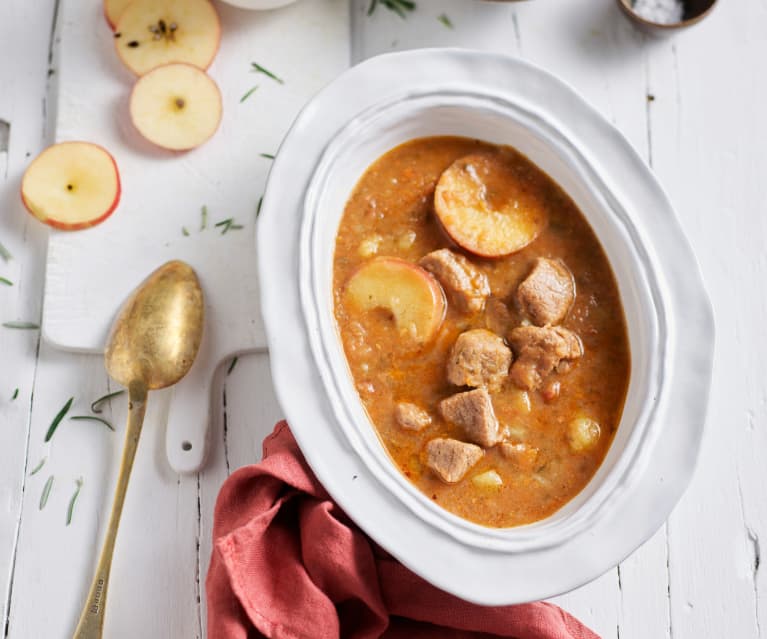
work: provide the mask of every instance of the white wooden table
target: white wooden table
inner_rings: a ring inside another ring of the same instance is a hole
[[[626,135],[657,173],[672,197],[700,260],[715,307],[718,332],[714,381],[707,434],[695,480],[666,525],[646,545],[595,582],[555,600],[608,639],[760,638],[767,625],[767,582],[760,560],[761,540],[767,533],[767,347],[767,176],[767,3],[763,0],[722,0],[714,15],[697,27],[662,41],[639,34],[619,13],[613,0],[539,1],[508,6],[469,0],[419,0],[417,12],[404,21],[382,8],[367,18],[367,0],[352,1],[352,61],[380,52],[421,46],[450,45],[502,50],[537,63],[569,81]],[[121,397],[106,414],[117,425],[118,434],[89,422],[68,422],[49,448],[43,445],[44,432],[67,397],[74,396],[78,414],[110,388],[100,357],[60,353],[41,343],[38,332],[0,329],[0,632],[13,639],[69,637],[86,590],[111,497],[126,407]],[[261,441],[281,414],[272,392],[266,354],[242,357],[227,379],[214,415],[214,445],[209,465],[197,476],[176,476],[168,467],[164,452],[162,396],[153,397],[123,517],[109,598],[107,637],[203,637],[205,628],[204,579],[209,558],[212,511],[219,486],[233,469],[258,459]],[[4,0],[0,5],[0,240],[14,256],[7,264],[0,257],[0,275],[14,282],[12,287],[0,285],[0,322],[40,318],[46,231],[22,210],[17,191],[23,169],[51,138],[49,119],[55,96],[49,95],[50,48],[58,0]],[[70,526],[65,526],[68,501],[81,475],[85,482]],[[56,477],[47,506],[39,510],[40,493],[48,476]],[[29,474],[45,454],[50,458],[39,474]],[[453,30],[436,21],[443,12],[452,20]]]

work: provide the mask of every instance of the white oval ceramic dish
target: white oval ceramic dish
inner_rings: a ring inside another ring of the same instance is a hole
[[[262,303],[277,393],[302,450],[321,482],[354,520],[383,547],[430,582],[465,599],[491,606],[547,598],[589,581],[620,561],[654,532],[670,512],[691,476],[702,434],[713,352],[713,316],[695,261],[663,190],[623,137],[566,85],[536,68],[512,58],[458,50],[424,50],[378,57],[353,68],[320,93],[301,113],[284,142],[273,167],[262,206],[258,242]],[[605,462],[584,491],[552,517],[532,525],[509,529],[488,529],[455,517],[428,500],[403,477],[389,459],[361,405],[352,382],[334,324],[332,304],[332,260],[336,230],[348,195],[366,168],[385,151],[409,139],[431,135],[462,135],[516,147],[553,177],[579,205],[599,237],[615,270],[628,321],[632,355],[632,377],[622,422]]]

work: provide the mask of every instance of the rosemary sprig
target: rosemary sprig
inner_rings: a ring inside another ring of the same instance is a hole
[[[46,443],[50,441],[59,425],[71,407],[74,398],[72,396],[57,414],[53,420],[45,436],[44,440]]]
[[[231,374],[238,362],[238,358],[236,355],[232,360],[230,365],[227,371],[227,376]]]
[[[29,474],[29,476],[32,476],[39,472],[45,464],[47,460],[47,456],[43,457],[35,467]]]
[[[111,423],[106,420],[102,418],[97,416],[84,415],[72,416],[71,415],[70,420],[81,421],[87,420],[90,421],[96,421],[101,423],[107,426],[111,431],[115,431],[115,430]]]
[[[416,3],[411,0],[371,0],[367,13],[368,17],[374,13],[379,3],[386,8],[400,16],[404,20],[407,16],[407,12],[413,12],[416,8]]]
[[[235,223],[234,218],[228,218],[216,223],[214,226],[221,229],[221,235],[225,234],[231,230],[240,230],[244,228],[243,226]]]
[[[17,386],[14,391],[11,397],[11,399],[12,401],[17,399],[19,395],[19,389]]]
[[[13,282],[4,277],[0,276],[0,283],[4,284],[8,286],[13,286]]]
[[[284,80],[275,74],[259,64],[253,61],[251,64],[253,71],[263,74],[272,79],[280,84],[285,84]],[[407,1],[405,0],[399,0],[402,1]]]
[[[54,481],[54,477],[52,474],[47,480],[44,486],[40,499],[39,506],[39,510],[43,510],[47,503],[52,487]]]
[[[182,235],[186,237],[189,237],[190,234],[187,228],[183,226],[182,227],[181,232],[182,230]]]
[[[206,205],[201,206],[201,225],[200,230],[202,231],[206,229],[207,228],[208,214],[208,210]]]
[[[2,324],[3,327],[11,329],[30,330],[36,330],[40,328],[39,324],[31,322],[17,321],[9,321]]]
[[[2,258],[4,262],[8,262],[12,259],[12,255],[4,245],[0,242],[0,258]]]
[[[240,98],[239,102],[242,103],[248,99],[259,87],[259,85],[256,85],[252,87]]]
[[[448,15],[445,13],[440,14],[437,19],[446,27],[450,29],[454,29],[454,26]]]
[[[66,524],[68,527],[71,523],[75,504],[80,493],[81,489],[83,485],[83,478],[79,477],[76,481],[76,487],[74,492],[71,498],[68,506]]]
[[[260,214],[262,205],[263,197],[262,195],[259,199],[256,210],[256,217],[257,219]]]
[[[263,153],[260,154],[260,157],[272,160],[276,159],[275,158],[275,156],[271,154]]]
[[[126,390],[120,390],[105,395],[92,402],[90,409],[93,413],[99,414],[102,413],[102,409],[101,405],[105,403],[118,396],[125,394]]]

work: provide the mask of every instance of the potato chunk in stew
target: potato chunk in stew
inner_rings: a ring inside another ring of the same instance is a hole
[[[548,518],[582,490],[600,466],[618,429],[629,379],[630,351],[619,292],[605,253],[578,207],[543,171],[514,149],[458,137],[438,137],[413,140],[387,152],[364,173],[348,200],[337,231],[333,268],[334,312],[349,371],[365,411],[395,465],[433,504],[481,525],[507,528]]]

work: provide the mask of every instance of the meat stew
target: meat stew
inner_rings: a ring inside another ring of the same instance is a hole
[[[601,245],[578,207],[550,177],[514,149],[455,136],[415,139],[389,151],[367,169],[348,200],[337,234],[334,261],[334,310],[349,369],[367,414],[394,463],[426,496],[455,514],[484,526],[509,527],[535,522],[554,513],[583,489],[603,461],[619,423],[629,382],[630,355],[626,325],[616,280]]]

